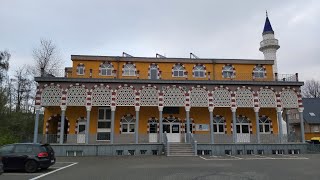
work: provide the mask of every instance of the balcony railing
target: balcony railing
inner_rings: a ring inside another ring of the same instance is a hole
[[[253,73],[236,73],[231,75],[227,77],[220,72],[213,73],[207,71],[203,77],[195,77],[194,73],[185,72],[179,76],[174,76],[173,72],[165,72],[159,71],[156,76],[150,76],[150,71],[137,71],[133,74],[129,76],[121,73],[123,72],[118,72],[114,69],[112,72],[108,72],[108,74],[103,74],[98,70],[91,70],[93,69],[86,70],[84,74],[77,74],[76,72],[66,71],[62,69],[52,69],[42,73],[42,77],[55,77],[78,78],[95,78],[118,79],[141,79],[164,80],[206,80],[237,81],[272,81],[293,82],[297,82],[299,81],[298,77],[298,73],[294,74],[280,74],[276,73],[274,74],[256,75]]]

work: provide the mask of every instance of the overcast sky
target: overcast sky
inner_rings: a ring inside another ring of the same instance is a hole
[[[11,62],[11,71],[20,66],[32,63],[32,49],[39,46],[40,38],[52,39],[58,47],[66,66],[71,66],[70,56],[74,54],[91,55],[101,55],[120,56],[124,51],[134,56],[141,56],[154,57],[157,52],[168,57],[188,57],[191,51],[201,58],[208,58],[263,59],[263,55],[259,50],[259,44],[262,39],[262,32],[265,20],[265,11],[268,10],[270,20],[276,37],[279,41],[278,62],[279,74],[293,74],[298,72],[303,80],[314,78],[320,80],[320,47],[319,43],[320,23],[320,0],[270,0],[266,1],[248,0],[154,0],[129,0],[125,1],[79,0],[74,1],[68,0],[1,0],[0,7],[0,50],[9,50],[12,55]]]

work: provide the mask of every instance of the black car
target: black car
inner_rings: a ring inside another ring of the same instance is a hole
[[[11,144],[3,146],[0,149],[0,157],[2,157],[2,162],[4,171],[5,170],[18,170],[23,169],[27,172],[36,172],[39,168],[43,169],[47,169],[48,168],[55,163],[56,160],[55,157],[52,147],[48,144],[26,143],[19,143],[15,144]]]
[[[2,157],[0,155],[0,176],[3,172],[3,166],[2,161]]]

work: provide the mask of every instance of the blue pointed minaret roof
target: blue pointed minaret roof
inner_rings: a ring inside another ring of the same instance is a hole
[[[273,35],[274,32],[272,28],[271,24],[269,20],[267,12],[266,13],[266,19],[263,31],[263,34],[272,33]]]

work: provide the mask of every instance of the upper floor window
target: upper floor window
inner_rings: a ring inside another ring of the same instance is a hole
[[[231,65],[225,65],[223,68],[222,72],[223,78],[233,78],[235,75],[234,67]]]
[[[159,69],[157,65],[158,64],[154,64],[154,63],[150,65],[149,72],[150,70],[149,75],[149,79],[159,79]]]
[[[202,65],[196,65],[193,70],[193,73],[194,77],[200,78],[205,77],[205,67]]]
[[[264,78],[265,76],[265,68],[263,66],[259,65],[255,66],[253,70],[253,74],[254,78]]]
[[[176,64],[173,68],[173,77],[184,77],[185,72],[185,68],[180,64]]]
[[[123,76],[136,76],[136,68],[134,64],[125,64],[123,68]]]
[[[104,76],[112,76],[113,67],[111,63],[103,63],[105,64],[101,64],[100,69],[101,67],[100,71],[100,74]]]
[[[259,118],[259,131],[262,133],[270,133],[271,131],[271,122],[269,118],[267,117],[263,117],[265,116]]]
[[[85,73],[85,68],[84,64],[79,64],[77,67],[77,75],[84,75]]]

